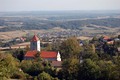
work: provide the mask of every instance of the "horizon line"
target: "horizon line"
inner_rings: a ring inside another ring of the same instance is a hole
[[[108,10],[110,9],[106,10],[30,10],[26,11],[28,10],[15,11],[0,11],[0,13],[5,12],[40,12],[38,11],[45,12],[43,11],[48,12],[52,12],[57,11],[55,12],[59,11],[58,12],[62,11],[60,12],[65,11],[65,12],[70,11],[120,11],[120,9],[112,10]]]

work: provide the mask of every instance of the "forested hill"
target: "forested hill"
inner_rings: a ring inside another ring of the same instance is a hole
[[[85,25],[89,25],[88,26],[92,24],[95,25],[101,26],[112,27],[120,27],[120,18],[111,18],[97,19],[98,18],[94,19],[87,19],[81,20],[83,19],[79,20],[75,19],[77,20],[51,20],[47,19],[49,20],[44,20],[36,18],[30,18],[28,17],[24,18],[20,18],[19,17],[11,19],[11,21],[5,21],[4,18],[0,18],[0,26],[5,26],[7,27],[0,28],[0,31],[6,31],[21,30],[19,29],[23,30],[27,30],[38,29],[36,30],[43,29],[50,29],[56,27],[60,27],[66,29],[81,29],[81,27],[84,27]]]

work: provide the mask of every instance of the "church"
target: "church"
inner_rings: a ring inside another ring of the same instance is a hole
[[[38,53],[36,52],[40,52],[40,56],[43,60],[54,61],[59,61],[57,62],[61,61],[61,57],[59,51],[58,52],[52,51],[41,51],[40,43],[40,39],[36,36],[38,35],[34,35],[30,42],[30,50],[26,52],[25,57],[24,55],[24,60],[30,60],[34,59],[36,54]]]

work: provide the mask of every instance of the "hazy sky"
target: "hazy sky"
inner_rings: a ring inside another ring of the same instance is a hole
[[[55,10],[53,11],[58,10],[120,10],[120,0],[0,0],[0,11],[35,11],[39,10],[39,11],[43,10],[41,11],[46,10]]]

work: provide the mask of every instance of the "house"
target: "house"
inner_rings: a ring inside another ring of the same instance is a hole
[[[62,61],[52,61],[51,66],[54,66],[52,67],[61,69],[62,63]]]
[[[38,38],[35,34],[31,40],[30,45],[30,50],[26,52],[25,56],[24,57],[25,60],[29,60],[34,59],[36,54],[39,52],[40,52],[40,55],[39,55],[42,59],[50,61],[61,61],[61,57],[59,51],[58,52],[52,51],[41,51],[40,42],[39,38]]]
[[[43,59],[45,60],[52,61],[61,61],[60,53],[59,52],[49,51],[41,51],[39,56]],[[27,52],[24,57],[25,60],[30,60],[34,59],[36,54],[37,54],[38,51],[36,50],[30,50],[32,51],[27,51]]]
[[[110,38],[111,37],[105,36],[104,35],[103,40],[109,40]]]
[[[104,36],[102,41],[107,43],[108,44],[114,44],[114,40],[107,36]]]

